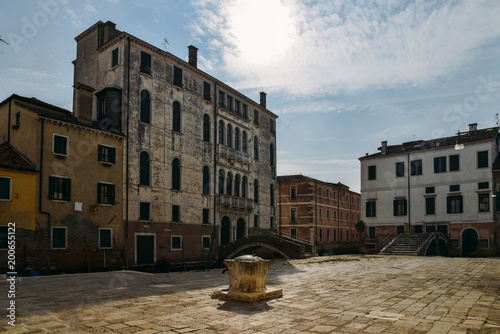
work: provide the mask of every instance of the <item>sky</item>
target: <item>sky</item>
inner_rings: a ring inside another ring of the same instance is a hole
[[[115,22],[117,28],[188,61],[188,44],[198,47],[198,67],[258,102],[261,90],[267,93],[267,108],[279,116],[277,123],[278,175],[301,174],[329,182],[340,182],[360,192],[360,157],[377,152],[382,140],[393,146],[408,141],[451,136],[468,130],[468,124],[477,122],[480,129],[498,125],[500,97],[500,1],[494,0],[315,0],[100,0],[35,0],[5,1],[0,13],[0,37],[5,42],[0,42],[0,102],[13,94],[36,98],[72,111],[73,60],[76,56],[76,36],[100,20]]]

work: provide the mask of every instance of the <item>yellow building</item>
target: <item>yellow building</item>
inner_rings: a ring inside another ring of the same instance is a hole
[[[17,256],[21,270],[74,271],[91,270],[122,266],[125,262],[124,258],[123,193],[123,135],[113,129],[100,127],[98,124],[78,119],[70,112],[33,98],[13,95],[0,104],[0,141],[33,164],[31,174],[21,177],[11,170],[6,172],[6,178],[19,181],[19,186],[23,191],[12,191],[12,198],[18,195],[24,199],[12,200],[10,204],[3,203],[0,226],[6,226],[18,214],[23,216],[23,225],[16,226]],[[22,209],[16,208],[17,203]]]

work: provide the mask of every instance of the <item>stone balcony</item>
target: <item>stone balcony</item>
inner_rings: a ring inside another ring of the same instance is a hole
[[[251,158],[245,153],[236,150],[226,146],[219,144],[218,145],[218,154],[227,158],[246,164],[250,164],[251,162]]]
[[[223,195],[219,194],[218,197],[218,204],[222,206],[234,208],[238,209],[251,210],[254,208],[254,203],[252,199],[238,197],[226,195]]]

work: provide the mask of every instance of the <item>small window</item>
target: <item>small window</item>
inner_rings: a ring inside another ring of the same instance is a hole
[[[434,158],[434,173],[441,173],[446,172],[446,157],[438,157]]]
[[[396,165],[396,177],[404,177],[405,173],[405,167],[404,162],[397,162]]]
[[[204,166],[203,169],[203,178],[202,182],[203,187],[202,192],[203,195],[209,195],[210,193],[210,173],[209,168],[208,166]]]
[[[322,236],[323,232],[322,234],[322,229],[319,229],[319,239],[320,243],[322,240]]]
[[[297,223],[297,208],[291,208],[290,215],[290,222],[293,223]]]
[[[210,236],[202,236],[202,245],[204,249],[209,249],[210,247],[210,240],[211,242]]]
[[[97,99],[97,115],[98,121],[106,116],[106,95],[102,95],[104,96],[99,96]]]
[[[270,119],[270,133],[272,134],[276,134],[276,121],[272,119]]]
[[[140,202],[140,209],[139,220],[150,220],[150,203],[148,202]]]
[[[15,119],[15,124],[13,126],[14,129],[18,129],[20,126],[20,112],[18,112],[17,114],[16,112]]]
[[[99,248],[112,248],[112,229],[101,229],[100,227],[99,232]]]
[[[246,120],[248,119],[248,106],[246,104],[242,104],[242,111],[240,116]]]
[[[259,184],[257,179],[255,179],[254,184],[254,203],[257,204],[259,203]]]
[[[329,198],[330,198],[329,193],[330,195],[329,190],[328,188],[326,191],[326,197]]]
[[[173,106],[173,111],[172,118],[173,122],[172,126],[172,130],[176,132],[181,132],[181,107],[179,102],[178,101],[174,101]]]
[[[71,199],[71,179],[59,177],[51,176],[49,178],[49,199],[53,200],[70,201]]]
[[[430,194],[435,193],[435,187],[426,187],[426,194]]]
[[[241,102],[239,100],[235,100],[234,105],[234,113],[238,116],[240,116],[241,112]]]
[[[415,161],[411,161],[411,175],[413,176],[418,175],[422,175],[422,160],[413,160]]]
[[[150,75],[152,74],[151,65],[151,55],[145,52],[141,51],[141,57],[140,72]]]
[[[322,194],[322,189],[320,186],[318,189],[318,194],[321,198]]]
[[[271,142],[270,147],[270,159],[269,157],[270,162],[270,166],[273,167],[275,166],[274,158],[275,154],[274,150],[274,146]]]
[[[451,155],[450,157],[449,155],[449,159],[450,169],[449,167],[450,172],[453,171],[458,171],[459,169],[459,155]]]
[[[488,249],[489,247],[489,239],[484,238],[486,239],[481,239],[479,240],[480,248],[484,249]]]
[[[447,213],[463,213],[463,196],[459,195],[461,196],[448,196],[447,199]]]
[[[116,48],[112,51],[111,56],[111,68],[113,68],[117,66],[119,62],[119,48]]]
[[[375,180],[376,178],[376,166],[368,166],[368,180]]]
[[[481,182],[479,183],[478,184],[478,189],[489,189],[489,182]]]
[[[0,226],[0,249],[7,249],[8,247],[8,226]]]
[[[102,145],[98,145],[98,161],[103,163],[110,164],[114,164],[115,162],[116,149],[113,147]]]
[[[327,219],[331,218],[330,217],[330,210],[327,210]]]
[[[434,215],[435,213],[435,197],[427,197],[425,198],[426,204],[426,214],[429,215]]]
[[[178,67],[174,66],[174,72],[173,85],[178,87],[182,87],[183,86],[182,73],[182,69]]]
[[[210,117],[206,114],[204,114],[203,121],[203,141],[208,142],[210,142]]]
[[[141,100],[140,103],[140,122],[146,123],[149,124],[151,123],[151,104],[150,95],[148,91],[144,89],[142,89],[140,95]]]
[[[296,239],[297,239],[297,229],[295,228],[291,228],[290,230],[290,234],[291,238]]]
[[[210,214],[210,210],[205,208],[204,208],[202,212],[202,224],[210,224],[210,220],[209,216]]]
[[[226,108],[227,110],[232,112],[233,110],[233,97],[228,95],[227,96]]]
[[[375,239],[376,237],[376,227],[372,226],[370,226],[369,228],[368,226],[369,238],[370,239]]]
[[[479,212],[488,212],[490,211],[489,206],[489,193],[484,193],[486,194],[478,194],[479,206]]]
[[[460,185],[450,185],[449,190],[451,192],[456,192],[460,191]]]
[[[12,194],[11,189],[12,179],[9,177],[0,177],[0,200],[7,201],[8,201],[12,199],[11,192]]]
[[[271,216],[270,219],[270,229],[274,229],[275,228],[274,223],[274,221],[275,217]]]
[[[226,107],[225,106],[224,104],[225,102],[225,93],[221,91],[219,91],[218,98],[218,106],[222,108]]]
[[[211,101],[211,87],[210,83],[204,82],[203,91],[203,99],[207,101]]]
[[[319,217],[322,218],[322,210],[320,207],[319,212]]]
[[[406,216],[407,214],[407,200],[405,199],[401,199],[399,200],[394,200],[394,216]]]
[[[259,226],[259,215],[254,215],[254,228],[258,228]]]
[[[68,137],[55,134],[53,136],[53,153],[57,155],[67,156],[68,154]]]
[[[296,201],[297,199],[297,187],[295,186],[291,186],[291,199],[292,201]]]
[[[253,120],[255,125],[259,125],[259,114],[258,110],[254,109],[254,118]]]
[[[108,204],[112,205],[115,204],[115,185],[106,183],[98,183],[97,190],[97,202],[100,204]]]
[[[258,139],[255,135],[254,140],[254,144],[253,142],[254,150],[254,158],[255,160],[259,160],[259,148]]]
[[[52,249],[63,249],[67,248],[67,228],[63,227],[52,227],[52,233],[51,237],[52,241]]]
[[[182,248],[182,236],[172,236],[171,239],[171,250],[181,250]]]
[[[488,161],[488,151],[480,151],[482,152],[477,152],[477,164],[478,168],[487,168],[489,164]]]
[[[176,205],[172,205],[172,222],[180,222],[180,206]]]
[[[180,161],[178,158],[174,158],[172,162],[172,189],[175,190],[181,190],[181,172]]]
[[[139,173],[140,171],[140,185],[149,186],[150,186],[150,161],[149,154],[144,151],[140,153]]]

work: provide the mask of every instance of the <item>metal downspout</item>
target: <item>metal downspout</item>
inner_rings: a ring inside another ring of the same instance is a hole
[[[41,129],[40,152],[40,162],[39,189],[39,196],[38,194],[39,202],[39,212],[43,214],[47,215],[48,220],[47,221],[47,257],[46,262],[47,260],[46,269],[48,273],[50,270],[50,266],[51,244],[51,214],[42,210],[42,195],[43,173],[43,159],[44,137],[44,123],[45,119],[41,118]]]

